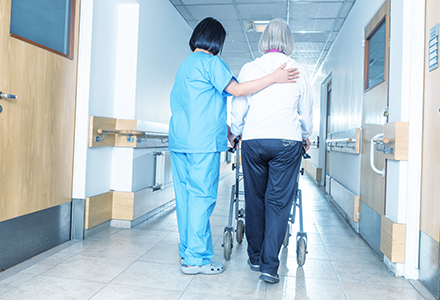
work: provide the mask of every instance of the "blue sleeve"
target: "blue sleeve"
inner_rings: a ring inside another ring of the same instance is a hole
[[[228,96],[232,96],[224,90],[231,80],[232,79],[237,80],[230,70],[226,63],[221,59],[217,57],[213,57],[210,61],[207,71],[208,76],[211,82],[216,89],[223,95]]]

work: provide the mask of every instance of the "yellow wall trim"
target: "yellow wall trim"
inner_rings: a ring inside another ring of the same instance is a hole
[[[89,229],[112,219],[132,221],[167,203],[175,198],[173,186],[155,192],[151,188],[147,188],[134,192],[129,192],[111,191],[91,197],[86,197],[85,214],[85,229]]]
[[[322,180],[322,169],[317,167],[313,164],[307,161],[308,160],[303,160],[303,164],[304,168],[307,172],[314,180],[318,182]]]
[[[392,262],[397,263],[405,263],[405,255],[406,225],[392,222],[390,219],[385,216],[382,216],[381,225],[381,234],[380,249],[388,259]]]
[[[112,192],[106,192],[108,193],[101,194],[94,196],[86,198],[85,209],[85,229],[89,229],[102,223],[106,222],[112,218]]]

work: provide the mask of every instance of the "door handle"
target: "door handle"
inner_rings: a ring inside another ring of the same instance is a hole
[[[378,134],[371,139],[370,146],[370,165],[373,171],[382,176],[383,179],[385,175],[385,170],[383,169],[381,170],[377,169],[375,165],[374,164],[375,146],[376,142],[374,141],[379,138],[383,137],[383,133],[379,133],[381,134]]]
[[[16,100],[17,98],[17,96],[12,94],[7,94],[0,91],[0,98],[3,99],[12,99]]]

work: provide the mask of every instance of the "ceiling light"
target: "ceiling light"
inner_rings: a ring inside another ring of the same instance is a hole
[[[244,26],[246,31],[249,32],[263,32],[265,28],[266,28],[270,21],[243,21]]]
[[[254,23],[256,33],[257,32],[263,32],[269,23],[271,21],[254,21],[253,23]]]

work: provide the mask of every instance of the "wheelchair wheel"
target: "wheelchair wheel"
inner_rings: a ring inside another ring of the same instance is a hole
[[[224,256],[225,260],[230,260],[232,249],[232,235],[231,231],[225,231],[224,234],[224,239],[223,243],[224,251]]]
[[[306,259],[307,247],[305,239],[302,237],[300,237],[297,242],[297,261],[298,265],[302,267],[304,264]]]
[[[290,231],[290,226],[288,223],[287,227],[283,242],[283,246],[286,247],[289,245]]]
[[[243,220],[239,219],[237,223],[236,235],[236,239],[238,244],[241,244],[244,236],[245,226]]]

